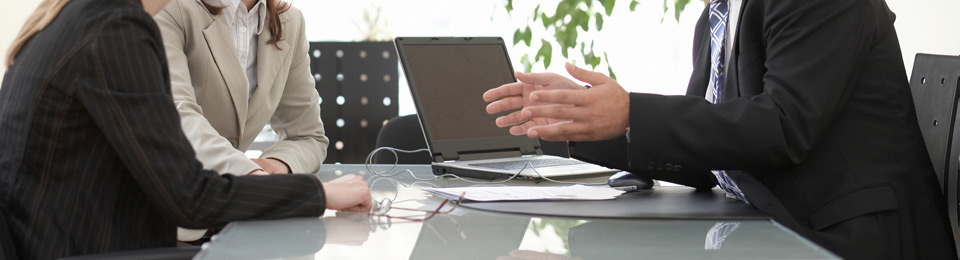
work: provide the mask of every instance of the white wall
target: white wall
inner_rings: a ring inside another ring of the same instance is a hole
[[[916,53],[925,53],[949,55],[960,55],[960,18],[956,17],[960,9],[960,1],[956,0],[886,0],[889,6],[897,15],[896,26],[908,74],[912,72],[913,62]]]

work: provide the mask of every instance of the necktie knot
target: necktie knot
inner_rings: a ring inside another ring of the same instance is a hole
[[[727,0],[710,0],[710,2],[727,2]]]

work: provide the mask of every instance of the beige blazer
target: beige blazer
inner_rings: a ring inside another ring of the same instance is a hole
[[[302,13],[295,6],[280,15],[284,32],[284,39],[278,42],[279,48],[266,43],[273,35],[266,27],[259,37],[257,60],[258,87],[250,97],[246,76],[237,56],[227,24],[222,14],[215,16],[209,13],[198,0],[174,0],[163,11],[154,17],[161,31],[169,64],[172,92],[185,134],[190,141],[204,167],[223,173],[243,175],[260,168],[242,153],[249,147],[268,121],[280,137],[278,143],[264,152],[261,158],[276,158],[288,164],[294,173],[315,173],[326,156],[326,149],[329,143],[320,120],[319,96],[315,89],[315,82],[310,72],[310,63]]]

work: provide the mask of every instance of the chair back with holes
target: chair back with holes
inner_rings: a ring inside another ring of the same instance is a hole
[[[930,157],[940,183],[941,190],[946,196],[948,214],[954,236],[954,240],[960,244],[958,212],[958,198],[960,194],[958,188],[958,165],[960,165],[960,150],[958,144],[960,140],[960,131],[956,131],[959,122],[957,113],[959,92],[957,88],[960,81],[960,57],[923,54],[917,54],[910,82],[910,86],[917,112],[919,125]]]
[[[363,163],[368,153],[374,149],[377,136],[382,126],[390,119],[398,115],[398,62],[395,48],[393,42],[310,42],[309,56],[311,60],[311,72],[316,82],[316,87],[321,99],[321,115],[326,135],[330,140],[327,157],[324,163]]]

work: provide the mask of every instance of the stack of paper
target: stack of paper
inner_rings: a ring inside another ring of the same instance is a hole
[[[454,200],[459,198],[461,194],[464,194],[464,199],[471,201],[507,201],[530,200],[603,200],[612,199],[625,192],[605,186],[594,186],[574,185],[572,186],[508,186],[486,187],[465,187],[443,188],[424,188],[424,190],[438,196]]]

